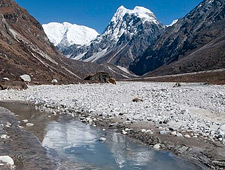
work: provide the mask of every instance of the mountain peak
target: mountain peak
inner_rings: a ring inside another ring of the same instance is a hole
[[[136,6],[133,10],[134,12],[145,13],[149,13],[153,14],[153,12],[148,9],[144,7],[138,6]]]
[[[98,34],[97,31],[91,28],[85,26],[74,24],[72,24],[68,22],[59,23],[55,22],[52,22],[48,24],[44,24],[43,27],[45,32],[48,36],[49,40],[56,46],[60,45],[64,45],[69,46],[75,44],[79,45],[83,45],[89,43],[92,39],[96,38]]]
[[[117,11],[120,10],[127,10],[122,4],[117,10]]]
[[[113,17],[111,21],[113,22],[117,22],[123,19],[123,18],[126,14],[131,15],[133,15],[140,18],[144,21],[150,21],[157,22],[157,20],[153,12],[146,8],[145,7],[137,6],[133,9],[129,9],[125,8],[123,5],[119,7]]]

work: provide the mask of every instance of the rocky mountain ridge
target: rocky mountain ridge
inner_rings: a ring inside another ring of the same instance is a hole
[[[158,21],[153,13],[149,10],[143,7],[136,7],[132,10],[127,9],[123,6],[120,6],[112,18],[106,29],[103,34],[99,35],[96,39],[92,40],[90,44],[83,46],[79,47],[75,46],[71,46],[65,49],[62,49],[62,53],[67,56],[73,59],[89,62],[101,63],[102,64],[107,63],[124,67],[128,67],[131,62],[138,56],[143,53],[146,48],[154,41],[164,28],[164,26]]]
[[[175,74],[200,71],[217,69],[225,67],[225,50],[224,46],[225,42],[224,40],[225,34],[225,1],[221,0],[205,0],[201,3],[183,18],[179,19],[176,24],[170,27],[166,28],[165,32],[153,43],[155,44],[149,46],[149,47],[142,56],[138,58],[130,65],[129,69],[136,74],[142,75],[148,72],[147,76],[153,76],[171,74]]]
[[[50,84],[54,78],[60,84],[76,83],[83,80],[83,78],[89,74],[95,73],[96,70],[100,71],[104,70],[118,77],[122,75],[129,77],[128,73],[123,72],[122,70],[118,71],[112,70],[110,66],[100,66],[96,64],[89,63],[85,63],[86,69],[80,67],[82,64],[82,62],[74,61],[67,61],[65,57],[60,53],[57,50],[49,41],[42,27],[39,22],[32,17],[26,10],[19,6],[17,4],[14,0],[1,0],[0,3],[0,72],[0,81],[4,80],[5,81],[11,80],[14,81],[20,80],[20,76],[25,74],[30,75],[32,84]]]

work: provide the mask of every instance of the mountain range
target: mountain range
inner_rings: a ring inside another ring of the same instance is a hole
[[[153,43],[160,33],[164,30],[164,26],[158,21],[153,13],[149,10],[143,7],[136,7],[132,10],[126,9],[123,5],[117,9],[117,10],[103,33],[90,42],[89,44],[78,47],[77,45],[67,46],[60,49],[64,55],[68,56],[73,59],[89,62],[94,62],[100,64],[106,64],[106,63],[127,68],[134,59],[138,56],[142,54],[149,45]]]
[[[133,73],[140,76],[154,76],[186,73],[225,68],[225,2],[222,0],[205,0],[201,3],[184,17],[174,21],[171,25],[165,26],[159,22],[155,16],[150,10],[143,7],[136,7],[131,10],[122,6],[118,8],[105,30],[102,34],[98,34],[96,30],[86,27],[68,23],[50,23],[43,26],[24,9],[16,4],[13,0],[1,0],[0,5],[0,78],[6,77],[12,80],[18,80],[21,74],[29,74],[34,84],[49,83],[56,78],[60,83],[74,83],[82,81],[88,75],[100,71],[108,72],[115,77],[121,79],[132,78],[136,77]]]
[[[0,81],[4,78],[11,80],[19,80],[21,75],[26,74],[30,75],[32,80],[32,84],[49,84],[53,79],[57,79],[59,83],[74,83],[82,81],[84,77],[97,71],[104,71],[108,72],[115,77],[121,78],[125,78],[129,77],[129,73],[120,70],[116,67],[110,65],[106,65],[102,66],[90,63],[84,63],[77,61],[68,61],[54,46],[49,40],[45,33],[43,28],[38,21],[29,14],[26,10],[19,6],[17,4],[14,0],[1,0],[0,3],[0,69]],[[97,34],[94,30],[93,32]]]
[[[51,43],[52,43],[58,48],[65,48],[70,46],[73,45],[81,46],[87,44],[92,40],[98,36],[99,34],[97,31],[91,28],[84,26],[73,24],[67,22],[61,23],[51,22],[53,23],[44,24],[42,25],[44,30],[48,37]]]
[[[224,60],[224,42],[223,38],[225,29],[224,20],[224,1],[220,0],[205,0],[181,19],[175,20],[172,24],[165,26],[159,22],[153,13],[149,10],[143,7],[136,7],[131,10],[127,9],[123,6],[119,7],[103,33],[92,40],[87,44],[81,46],[73,45],[60,48],[61,52],[68,57],[77,60],[89,62],[94,62],[100,64],[104,64],[108,63],[117,66],[121,68],[125,68],[137,75],[145,75],[153,76],[171,74],[175,74],[217,69],[225,67]]]
[[[166,28],[163,34],[155,41],[153,45],[150,45],[143,55],[138,58],[130,65],[129,69],[136,74],[141,75],[145,74],[149,76],[153,76],[173,74],[186,73],[225,68],[225,6],[225,0],[205,0],[184,17],[180,19],[172,26]]]

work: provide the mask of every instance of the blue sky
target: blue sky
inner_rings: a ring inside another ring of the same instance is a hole
[[[142,6],[147,8],[151,10],[156,16],[160,22],[166,25],[171,23],[174,19],[180,18],[184,16],[191,10],[203,0],[15,0],[17,3],[29,11],[29,13],[37,19],[41,24],[45,24],[51,22],[64,22],[64,21],[77,24],[82,25],[88,26],[95,29],[100,33],[102,33],[106,27],[114,13],[115,13],[118,7],[122,5],[129,9],[132,9],[136,6]]]

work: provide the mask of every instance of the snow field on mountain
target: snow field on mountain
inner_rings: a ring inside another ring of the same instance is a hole
[[[100,35],[93,29],[85,26],[75,25],[77,24],[72,24],[65,22],[61,24],[62,23],[51,22],[53,23],[45,24],[43,26],[44,30],[47,35],[49,39],[55,46],[59,45],[63,45],[68,46],[75,44],[79,45],[83,45],[88,43],[93,39],[97,37],[97,35]]]

